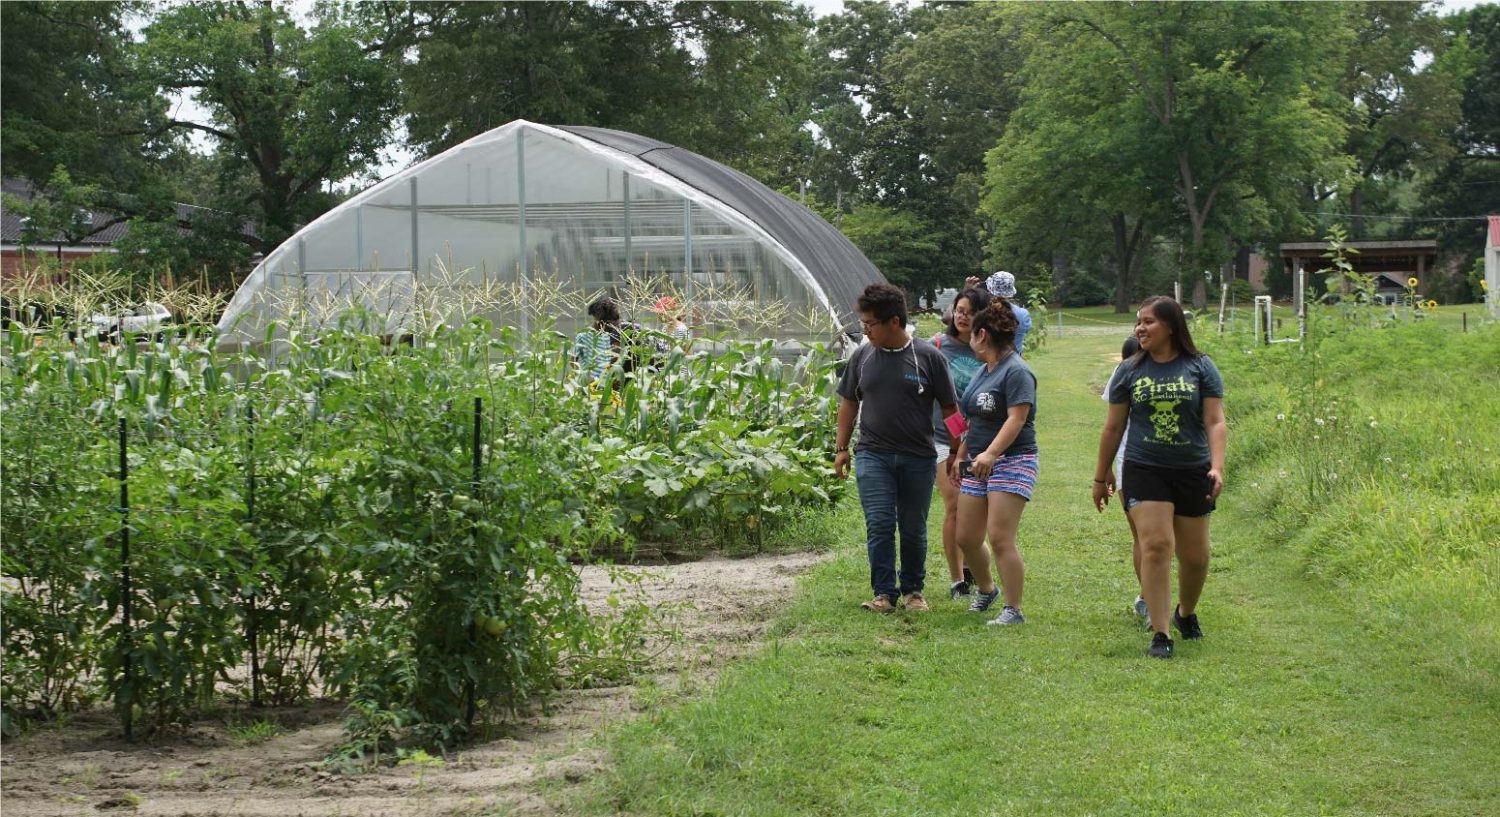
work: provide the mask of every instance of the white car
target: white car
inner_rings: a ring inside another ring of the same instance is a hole
[[[146,301],[140,307],[128,308],[119,314],[93,314],[89,320],[100,334],[108,334],[118,331],[126,333],[137,333],[154,331],[164,324],[171,322],[171,313],[165,306],[156,302]]]

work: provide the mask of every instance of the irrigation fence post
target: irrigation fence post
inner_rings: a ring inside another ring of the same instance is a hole
[[[121,590],[122,624],[122,643],[124,683],[121,688],[127,692],[125,704],[120,707],[124,738],[133,742],[132,711],[136,698],[133,680],[133,664],[131,655],[133,648],[132,597],[130,569],[128,465],[128,435],[126,418],[120,417],[118,425],[119,449],[120,513]]]
[[[252,688],[251,706],[258,709],[262,704],[262,682],[258,649],[258,628],[256,598],[259,588],[257,584],[247,595],[246,633],[250,651]],[[247,459],[246,464],[247,482],[246,504],[247,522],[253,538],[255,533],[257,478],[255,452],[255,417],[253,404],[246,403],[247,429]]]

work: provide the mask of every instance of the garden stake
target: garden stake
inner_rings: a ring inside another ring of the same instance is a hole
[[[473,468],[473,485],[472,492],[476,501],[479,501],[479,489],[481,480],[482,452],[481,432],[482,426],[482,398],[475,396],[474,404],[472,458]],[[476,712],[476,696],[475,681],[472,675],[466,682],[465,728],[471,731]],[[471,650],[477,643],[477,624],[471,619],[469,627],[469,639]]]
[[[122,688],[129,691],[129,702],[121,708],[124,736],[127,741],[133,741],[132,720],[132,710],[135,696],[131,650],[133,645],[129,539],[129,512],[127,434],[126,420],[122,416],[119,420],[119,464],[121,524],[120,531],[121,557],[121,590],[123,631],[122,636],[124,682]]]
[[[252,682],[252,707],[257,708],[261,706],[261,697],[262,685],[258,652],[258,635],[256,623],[256,611],[255,594],[253,590],[247,597],[247,619],[246,626],[251,660]],[[253,529],[255,517],[255,498],[257,485],[254,452],[254,416],[253,405],[247,405],[247,433],[248,445],[247,468],[247,493],[246,497],[247,521]]]
[[[1461,313],[1462,319],[1463,332],[1466,333],[1467,331],[1467,312]]]

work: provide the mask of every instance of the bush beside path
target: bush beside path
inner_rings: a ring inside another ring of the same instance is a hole
[[[725,673],[713,694],[622,728],[613,742],[614,764],[576,805],[586,812],[666,815],[997,814],[1034,815],[1479,815],[1500,812],[1500,696],[1483,666],[1457,678],[1442,670],[1441,643],[1396,637],[1327,581],[1310,577],[1306,554],[1276,536],[1244,472],[1236,473],[1235,383],[1227,383],[1231,426],[1229,486],[1213,523],[1214,562],[1200,611],[1207,638],[1178,644],[1177,657],[1166,663],[1145,658],[1148,635],[1127,608],[1135,593],[1125,521],[1114,503],[1102,517],[1089,504],[1089,483],[1104,406],[1097,394],[1117,355],[1118,336],[1055,338],[1033,364],[1040,378],[1038,428],[1043,454],[1039,491],[1023,519],[1020,540],[1027,566],[1026,625],[997,631],[942,597],[947,578],[937,537],[941,506],[934,509],[928,574],[934,612],[877,617],[856,608],[868,591],[861,529],[848,529],[838,559],[808,575],[760,654]]]

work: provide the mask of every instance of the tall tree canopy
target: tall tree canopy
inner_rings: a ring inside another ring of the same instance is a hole
[[[1027,97],[1022,106],[1067,102],[1065,111],[1016,117],[1020,126],[1041,129],[1029,142],[1039,146],[1070,138],[1078,149],[1053,157],[1060,161],[1087,161],[1070,169],[1056,165],[1057,174],[1109,175],[1125,183],[1083,197],[1140,218],[1169,198],[1172,222],[1164,226],[1181,237],[1189,268],[1207,269],[1225,260],[1232,251],[1227,239],[1265,229],[1278,219],[1296,215],[1299,196],[1311,180],[1342,178],[1345,119],[1335,88],[1348,40],[1348,9],[1337,5],[1291,5],[1272,3],[1049,4],[1030,11],[1034,40],[1027,56]],[[1034,150],[1017,157],[1003,151],[991,153],[991,185],[1004,184],[1011,172],[1008,161],[1036,161]],[[1198,279],[1193,301],[1203,302],[1203,281]],[[1127,202],[1112,198],[1115,192],[1135,200]]]
[[[414,2],[356,5],[349,12],[363,23],[367,40],[402,52],[401,85],[409,142],[420,153],[430,156],[484,131],[519,118],[550,124],[602,126],[640,133],[708,154],[775,184],[796,178],[786,159],[807,136],[800,128],[806,118],[803,88],[808,67],[806,36],[811,23],[806,11],[789,3],[656,3]]]
[[[293,21],[285,8],[264,2],[197,2],[171,7],[159,13],[146,28],[140,49],[143,77],[165,92],[188,92],[209,112],[209,123],[170,118],[161,125],[164,130],[202,132],[213,139],[225,193],[242,195],[246,200],[219,202],[238,211],[246,205],[261,228],[251,240],[260,251],[268,251],[294,232],[298,224],[319,215],[329,204],[323,189],[329,182],[345,179],[378,160],[380,150],[387,144],[398,100],[394,73],[386,59],[362,46],[354,30],[329,16],[307,31]],[[236,191],[233,179],[249,179]]]

